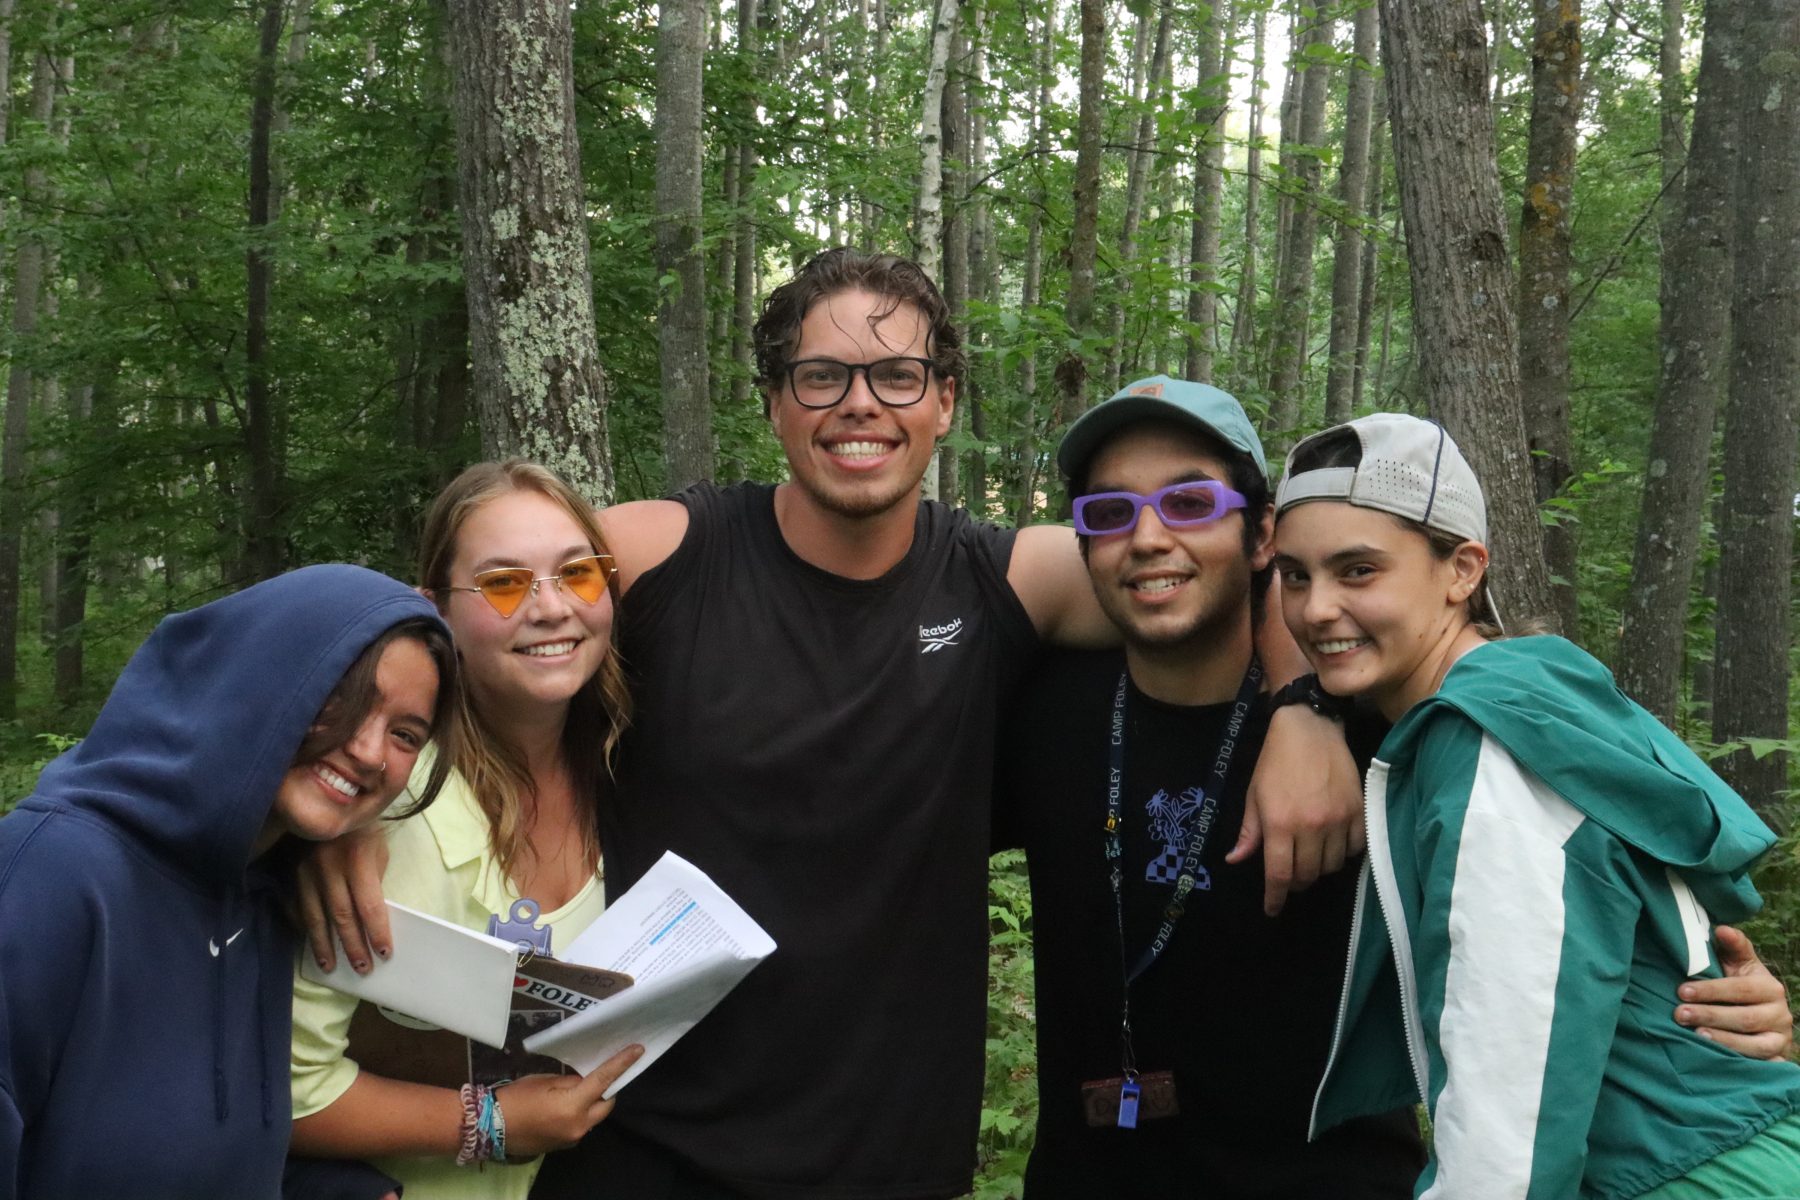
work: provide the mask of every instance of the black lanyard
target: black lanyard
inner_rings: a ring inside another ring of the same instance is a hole
[[[1110,867],[1110,880],[1114,900],[1123,983],[1122,1046],[1126,1075],[1135,1076],[1129,1009],[1131,984],[1153,964],[1167,946],[1185,910],[1185,901],[1202,873],[1199,861],[1205,837],[1205,823],[1197,821],[1188,835],[1172,898],[1165,908],[1159,929],[1134,964],[1128,963],[1123,910],[1121,820],[1128,688],[1128,674],[1122,671],[1114,699],[1110,729],[1109,766],[1104,851]],[[1254,655],[1241,683],[1206,786],[1206,794],[1221,802],[1226,791],[1231,761],[1235,753],[1245,718],[1261,686],[1263,672]]]

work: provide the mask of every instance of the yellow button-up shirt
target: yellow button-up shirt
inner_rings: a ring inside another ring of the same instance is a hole
[[[453,771],[433,805],[417,817],[385,824],[391,857],[383,884],[385,897],[474,930],[486,931],[490,914],[505,914],[519,895],[491,852],[488,822],[463,778]],[[360,1068],[346,1056],[348,1029],[358,1000],[295,975],[292,1059],[293,1116],[297,1119],[327,1108],[349,1089]],[[525,1200],[542,1159],[522,1164],[458,1168],[450,1158],[388,1158],[373,1160],[375,1166],[405,1183],[407,1200]],[[599,873],[557,911],[540,914],[538,924],[552,927],[552,951],[568,945],[599,916],[605,905]],[[429,751],[416,764],[414,777],[422,779],[430,767]],[[398,803],[412,802],[405,794]]]

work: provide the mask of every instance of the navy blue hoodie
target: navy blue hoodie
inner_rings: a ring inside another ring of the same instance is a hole
[[[292,838],[252,863],[251,856],[283,776],[326,698],[353,662],[383,631],[407,618],[436,615],[428,601],[391,579],[357,566],[307,567],[162,622],[128,664],[86,740],[44,769],[35,792],[0,824],[0,1200],[98,1200],[218,1197],[247,1200],[276,1196],[290,1127],[288,1071],[292,974],[296,937],[279,912],[279,865]]]

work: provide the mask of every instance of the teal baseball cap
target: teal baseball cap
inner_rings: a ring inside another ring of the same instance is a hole
[[[1270,474],[1262,444],[1240,402],[1228,392],[1206,384],[1159,375],[1131,382],[1076,420],[1067,430],[1057,452],[1057,464],[1067,479],[1076,477],[1095,451],[1111,436],[1123,427],[1145,420],[1163,420],[1188,425],[1251,456],[1266,480]]]

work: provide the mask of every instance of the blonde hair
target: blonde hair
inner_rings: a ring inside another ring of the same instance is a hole
[[[477,463],[456,476],[435,498],[425,518],[420,544],[419,580],[444,608],[460,531],[472,513],[488,502],[510,492],[536,492],[563,507],[598,553],[609,553],[591,507],[563,478],[542,465],[518,459]],[[485,719],[470,687],[458,689],[452,717],[452,766],[463,776],[489,822],[491,849],[508,879],[528,849],[527,831],[536,814],[536,789],[523,753]],[[576,789],[578,817],[586,862],[597,865],[599,852],[596,805],[603,776],[610,775],[614,752],[631,715],[631,700],[618,650],[615,626],[598,670],[572,698],[560,748]]]

